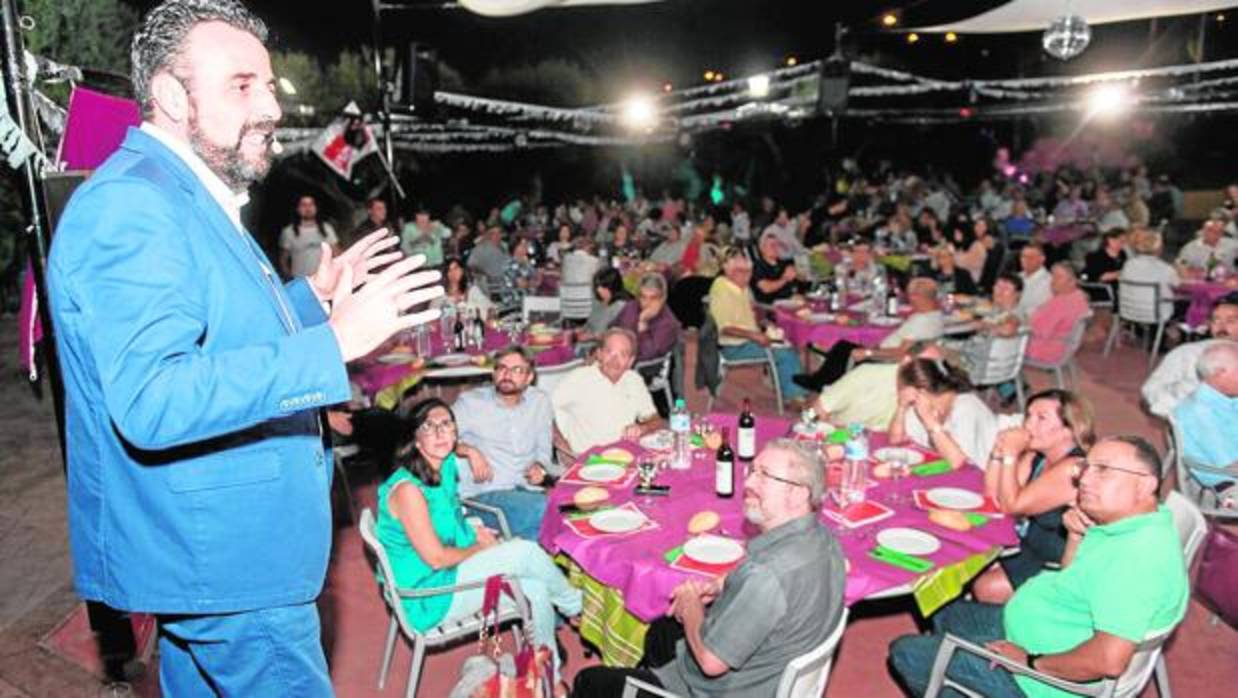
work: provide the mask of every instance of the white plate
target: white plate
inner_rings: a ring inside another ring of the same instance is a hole
[[[897,447],[887,447],[876,450],[873,455],[875,460],[879,462],[886,462],[900,455],[904,456],[904,461],[909,465],[916,465],[922,463],[924,459],[924,454],[916,450],[907,448]]]
[[[606,533],[625,533],[639,529],[645,523],[646,519],[642,513],[628,509],[616,508],[598,512],[592,515],[588,519],[593,528]]]
[[[654,451],[664,451],[672,449],[674,444],[674,437],[671,431],[663,429],[641,437],[638,443],[643,449]]]
[[[780,299],[773,302],[773,307],[788,309],[795,309],[803,305],[803,302],[795,299]]]
[[[742,544],[732,539],[714,535],[701,535],[689,540],[684,544],[683,551],[686,556],[701,563],[719,565],[728,564],[740,559],[744,554],[744,548]]]
[[[984,501],[982,496],[969,490],[951,487],[939,487],[928,490],[925,494],[926,498],[933,504],[942,508],[958,510],[971,510],[981,507]]]
[[[936,536],[916,529],[899,527],[883,529],[876,536],[877,542],[881,545],[892,550],[910,555],[922,556],[934,553],[941,547],[941,542]]]
[[[406,364],[416,361],[417,356],[409,353],[390,353],[378,357],[377,361],[384,364]]]
[[[449,367],[462,365],[467,363],[471,363],[473,359],[472,355],[465,353],[449,353],[434,357],[434,361],[440,365]]]
[[[832,313],[813,313],[808,316],[808,318],[811,322],[824,323],[834,322],[838,317]]]
[[[444,379],[467,378],[486,376],[491,375],[491,370],[470,364],[439,368],[435,368],[428,371],[425,375],[425,379]]]
[[[886,317],[875,317],[869,320],[869,323],[876,326],[887,327],[900,325],[903,321],[901,318],[895,317]]]
[[[579,479],[590,482],[606,483],[618,481],[623,478],[626,473],[625,468],[617,465],[606,463],[597,463],[599,464],[586,465],[581,467],[578,475]]]

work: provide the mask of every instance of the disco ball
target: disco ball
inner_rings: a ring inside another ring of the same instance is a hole
[[[1083,52],[1089,44],[1091,37],[1091,29],[1085,19],[1077,15],[1061,16],[1054,20],[1044,32],[1042,42],[1045,51],[1052,56],[1063,61],[1071,59]]]

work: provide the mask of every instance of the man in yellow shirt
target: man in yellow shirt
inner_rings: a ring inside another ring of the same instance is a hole
[[[758,324],[753,307],[753,300],[749,286],[753,271],[753,263],[740,248],[730,248],[724,256],[723,275],[714,280],[709,292],[709,308],[711,316],[718,329],[720,353],[728,360],[762,358],[768,348],[772,350],[777,376],[785,401],[794,409],[801,406],[808,393],[792,381],[792,377],[800,371],[800,361],[795,349],[787,345],[772,346],[773,342]]]

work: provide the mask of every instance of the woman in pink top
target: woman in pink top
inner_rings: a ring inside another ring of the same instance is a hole
[[[1051,267],[1051,285],[1052,297],[1032,314],[1029,323],[1031,335],[1027,350],[1027,358],[1041,362],[1055,362],[1061,359],[1067,351],[1067,343],[1074,325],[1090,312],[1088,297],[1078,286],[1076,275],[1072,267],[1067,262],[1059,262]]]

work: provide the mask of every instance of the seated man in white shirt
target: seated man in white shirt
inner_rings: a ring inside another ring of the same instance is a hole
[[[645,383],[632,368],[636,352],[636,338],[628,329],[612,328],[602,334],[596,362],[576,369],[564,376],[556,386],[551,398],[555,419],[555,447],[570,455],[579,454],[593,447],[612,443],[621,439],[635,440],[664,426]]]
[[[1200,384],[1196,369],[1198,359],[1213,341],[1206,340],[1180,345],[1164,356],[1142,387],[1141,392],[1151,414],[1167,419],[1178,403],[1192,393]],[[1209,327],[1212,340],[1225,339],[1238,340],[1238,292],[1232,292],[1217,303],[1213,308]]]
[[[1021,276],[1024,286],[1019,308],[1024,317],[1029,317],[1052,297],[1051,280],[1051,275],[1045,267],[1046,256],[1043,249],[1038,244],[1027,244],[1020,252],[1020,258]]]
[[[945,326],[944,319],[938,305],[938,288],[936,282],[926,277],[916,277],[909,282],[907,288],[907,298],[913,313],[891,334],[881,341],[877,349],[861,347],[846,340],[837,341],[826,354],[822,365],[814,374],[797,374],[793,380],[803,388],[817,392],[840,378],[847,369],[849,361],[897,361],[904,357],[915,341],[936,340],[943,335]]]
[[[1190,273],[1210,272],[1212,267],[1220,265],[1232,270],[1238,253],[1238,240],[1224,236],[1225,224],[1220,215],[1207,219],[1199,232],[1198,237],[1185,245],[1178,254],[1176,263],[1181,272]]]

